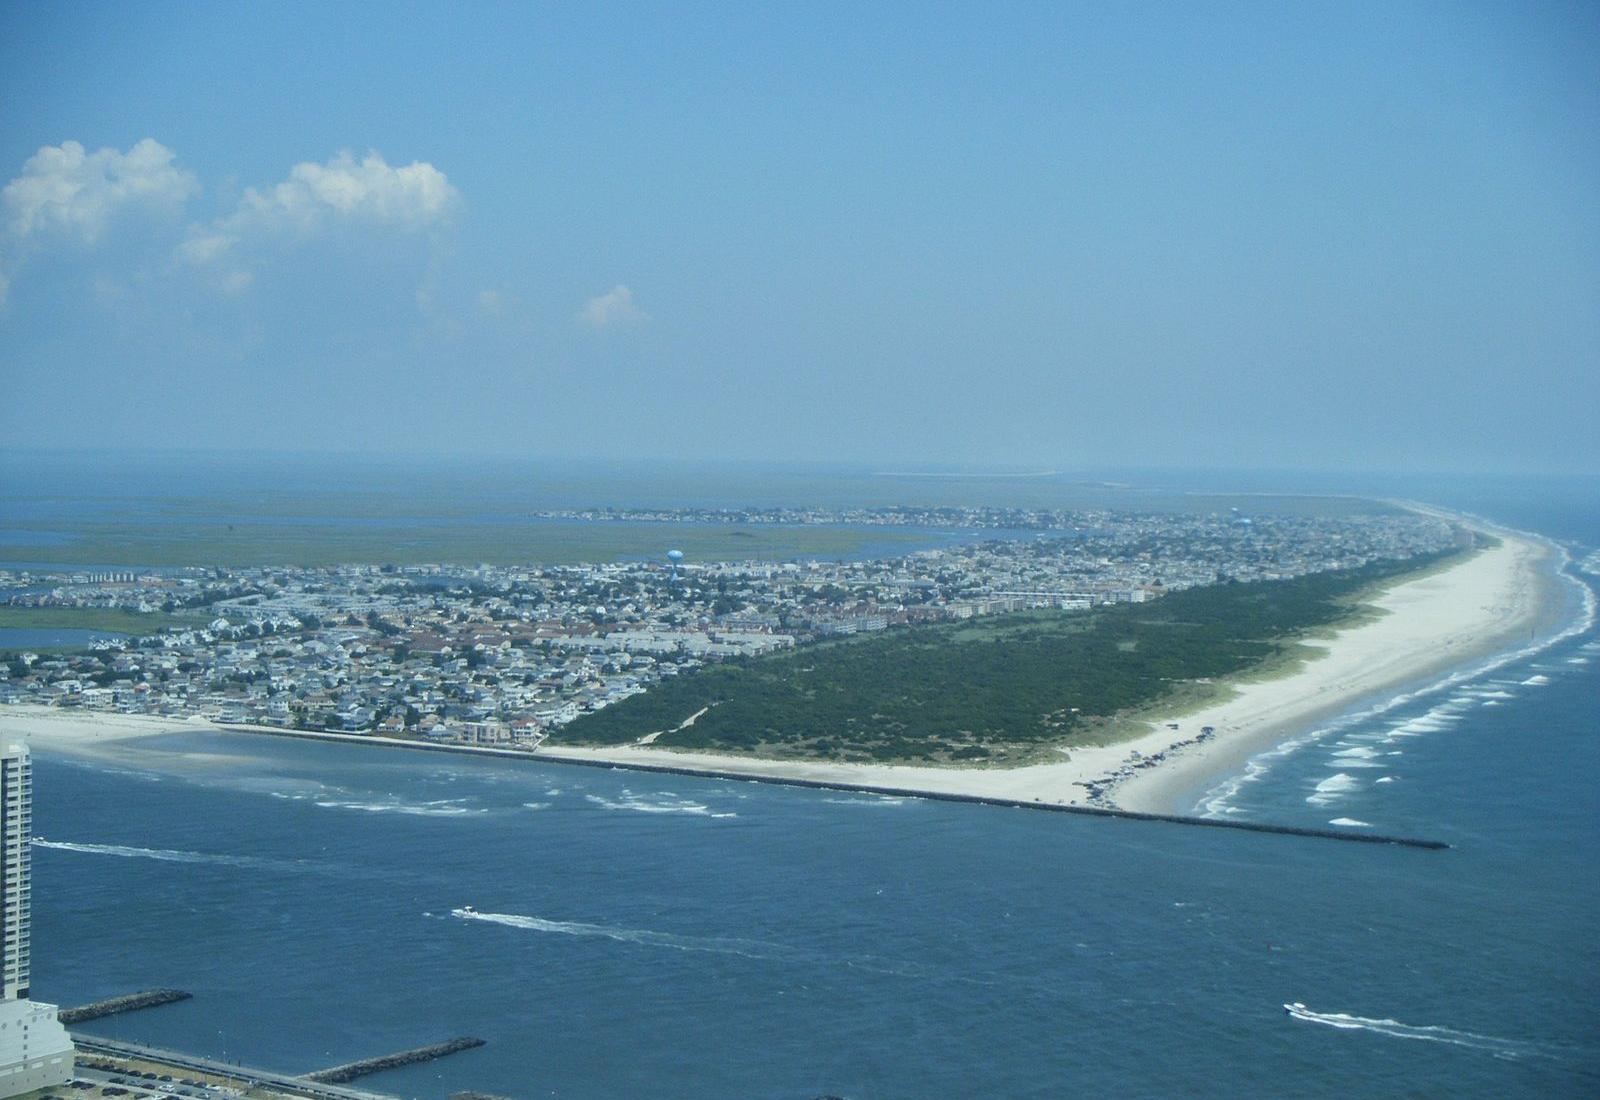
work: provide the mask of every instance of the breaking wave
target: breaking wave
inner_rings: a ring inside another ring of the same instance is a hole
[[[1335,751],[1330,754],[1334,757],[1362,759],[1371,759],[1380,755],[1376,749],[1366,746],[1356,746]]]
[[[1503,652],[1415,690],[1405,692],[1311,730],[1246,760],[1243,771],[1220,782],[1203,795],[1194,809],[1204,817],[1218,817],[1249,812],[1233,804],[1247,785],[1262,780],[1278,761],[1291,757],[1309,745],[1313,745],[1422,699],[1451,691],[1459,693],[1421,716],[1389,729],[1382,740],[1439,732],[1461,718],[1460,708],[1473,705],[1496,706],[1504,699],[1515,698],[1516,693],[1505,689],[1549,683],[1548,678],[1537,675],[1527,679],[1487,678],[1479,690],[1472,683],[1592,630],[1600,618],[1600,597],[1594,588],[1562,573],[1579,590],[1581,606],[1573,620],[1555,634],[1514,650]],[[1587,642],[1580,649],[1585,652],[1600,652],[1600,642]],[[1560,548],[1561,570],[1570,562],[1570,555]],[[1478,700],[1462,698],[1477,694]]]
[[[1360,781],[1348,774],[1340,772],[1318,783],[1313,794],[1305,799],[1308,804],[1320,806],[1337,801],[1340,796],[1360,786]]]

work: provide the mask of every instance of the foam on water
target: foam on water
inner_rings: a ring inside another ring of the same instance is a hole
[[[1514,650],[1500,653],[1415,690],[1405,692],[1290,739],[1246,761],[1243,773],[1228,778],[1206,792],[1194,809],[1203,816],[1214,817],[1239,812],[1232,802],[1248,784],[1260,781],[1276,762],[1294,755],[1307,746],[1321,742],[1423,698],[1461,689],[1459,694],[1420,717],[1395,726],[1384,738],[1407,737],[1446,730],[1450,722],[1462,719],[1458,709],[1471,703],[1461,697],[1472,694],[1472,684],[1479,681],[1502,688],[1523,686],[1531,681],[1501,678],[1485,679],[1489,674],[1546,651],[1593,629],[1600,618],[1600,597],[1593,588],[1564,572],[1571,559],[1565,548],[1556,546],[1559,561],[1558,574],[1580,594],[1581,609],[1571,622],[1555,634]],[[1514,698],[1511,692],[1485,692],[1483,706],[1495,706],[1501,698]],[[1587,642],[1582,648],[1600,653],[1600,642]]]
[[[412,816],[435,817],[458,817],[484,814],[490,812],[484,808],[475,808],[459,805],[459,800],[445,800],[418,804],[395,801],[372,802],[334,800],[318,800],[313,803],[320,808],[348,810],[369,813],[388,813]]]
[[[714,818],[730,818],[738,816],[733,811],[715,812],[706,804],[671,796],[671,792],[661,792],[661,797],[654,800],[637,797],[631,790],[624,788],[619,799],[611,799],[594,794],[585,795],[586,800],[607,810],[628,811],[657,814],[681,814]]]
[[[1313,794],[1305,799],[1308,804],[1320,806],[1337,801],[1340,796],[1360,787],[1360,781],[1346,773],[1340,772],[1318,783]]]
[[[1402,1039],[1443,1043],[1485,1051],[1499,1057],[1513,1059],[1546,1054],[1544,1050],[1533,1043],[1433,1025],[1412,1025],[1388,1018],[1370,1018],[1341,1013],[1320,1013],[1311,1010],[1301,1003],[1284,1005],[1287,1014],[1295,1019],[1345,1030],[1360,1030]]]
[[[1438,715],[1431,711],[1424,715],[1404,723],[1390,732],[1412,734],[1444,731],[1450,727],[1450,719],[1446,716]]]

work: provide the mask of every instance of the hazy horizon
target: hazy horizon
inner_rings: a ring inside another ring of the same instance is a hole
[[[1400,478],[1474,479],[1577,481],[1600,479],[1600,469],[1520,467],[1487,463],[1479,465],[1390,465],[1358,462],[1232,464],[1117,461],[1110,457],[1063,463],[952,460],[931,451],[918,456],[878,459],[815,453],[752,458],[738,455],[529,450],[384,448],[334,449],[243,446],[162,446],[33,444],[0,444],[0,477],[31,461],[66,461],[88,466],[136,462],[155,463],[193,461],[203,466],[249,468],[275,465],[334,468],[392,464],[396,460],[410,460],[429,468],[518,466],[663,468],[687,471],[697,468],[779,472],[818,471],[888,477],[1117,480],[1306,478],[1355,483]]]

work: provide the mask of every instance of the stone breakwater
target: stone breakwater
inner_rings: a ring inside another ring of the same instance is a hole
[[[60,1022],[66,1025],[76,1024],[116,1014],[188,1000],[192,997],[191,993],[173,989],[158,989],[109,998],[84,1005],[60,1010],[58,1017]]]
[[[362,744],[439,753],[486,756],[545,764],[646,772],[804,788],[974,804],[1101,817],[1229,829],[1436,850],[1449,849],[1448,843],[1428,839],[1171,814],[1098,806],[1038,801],[1000,796],[757,773],[658,762],[582,757],[547,751],[532,752],[312,731],[298,731],[264,727],[229,727],[240,731],[292,738]]]
[[[472,1037],[460,1037],[440,1043],[340,1065],[305,1075],[307,1080],[323,1083],[341,1084],[375,1073],[411,1064],[433,1060],[461,1051],[485,1045],[485,1040]]]

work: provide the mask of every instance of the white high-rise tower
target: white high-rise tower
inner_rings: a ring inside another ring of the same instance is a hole
[[[3,814],[3,846],[0,850],[3,896],[0,900],[0,959],[3,963],[0,993],[5,1000],[26,999],[29,992],[31,920],[32,773],[28,749],[24,743],[8,743],[0,755],[0,810]]]
[[[32,778],[29,750],[24,742],[0,741],[0,819],[0,931],[0,977],[3,981],[3,995],[0,999],[0,1098],[62,1085],[72,1077],[74,1046],[64,1027],[58,1022],[56,1006],[29,1001],[31,918]]]

